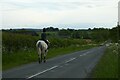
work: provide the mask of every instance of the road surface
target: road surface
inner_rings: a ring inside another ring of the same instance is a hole
[[[97,62],[98,62],[100,58],[103,54],[106,48],[106,46],[99,46],[101,47],[96,47],[91,49],[80,51],[65,55],[56,57],[51,59],[48,59],[46,63],[42,63],[40,64],[37,62],[35,62],[21,66],[13,69],[9,70],[3,72],[3,78],[24,78],[28,79],[35,78],[84,78],[88,77],[88,76],[92,70],[95,66]]]

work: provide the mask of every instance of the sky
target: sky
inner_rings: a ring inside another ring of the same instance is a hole
[[[120,2],[119,0],[118,7],[118,20],[120,26]]]
[[[50,27],[65,28],[80,29],[84,29],[98,27],[110,28],[115,27],[117,22],[118,22],[118,1],[120,0],[1,0],[0,3],[1,7],[0,5],[0,19],[1,17],[0,23],[1,21],[0,25],[2,29],[19,28],[34,28],[41,29],[45,27]]]

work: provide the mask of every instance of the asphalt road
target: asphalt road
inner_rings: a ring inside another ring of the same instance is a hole
[[[65,55],[56,57],[48,60],[47,61],[46,63],[42,63],[40,64],[37,62],[36,62],[29,64],[24,65],[10,70],[4,71],[2,76],[4,77],[2,78],[24,78],[28,79],[35,78],[84,78],[88,77],[88,76],[93,68],[94,68],[96,64],[99,60],[100,58],[103,54],[106,48],[105,46],[102,46],[98,47],[86,50],[80,51]]]

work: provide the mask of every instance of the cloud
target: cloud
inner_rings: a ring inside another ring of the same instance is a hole
[[[120,2],[119,0],[118,7],[118,16],[119,26],[120,24]]]
[[[52,24],[56,25],[63,24],[74,24],[87,23],[106,24],[115,24],[117,20],[117,8],[115,8],[117,5],[117,1],[119,0],[48,0],[50,1],[46,0],[3,0],[1,1],[3,6],[2,12],[3,14],[2,22],[3,20],[3,25],[4,27],[11,26],[21,26],[25,25],[23,26],[29,25],[27,26],[35,25],[39,25]]]
[[[115,4],[115,0],[112,1],[110,0],[109,1],[103,0],[83,0],[85,1],[81,0],[4,0],[0,1],[3,3],[3,8],[4,12],[6,10],[15,10],[27,8],[43,9],[52,10],[58,10],[69,9],[73,9],[83,7],[93,8],[94,7],[99,7],[103,6],[103,7],[107,6],[111,6],[111,5]],[[114,1],[114,3],[112,2]]]
[[[9,24],[7,23],[17,24],[15,23],[24,24],[50,24],[50,23],[53,24],[60,24],[58,23],[66,24],[70,24],[90,22],[93,23],[101,23],[112,22],[114,21],[116,17],[115,15],[117,14],[115,9],[111,11],[109,7],[109,10],[108,8],[104,9],[106,8],[91,8],[93,9],[85,8],[80,8],[78,9],[70,10],[54,11],[40,11],[36,9],[37,10],[33,9],[24,9],[16,11],[12,11],[8,13],[6,12],[4,12],[3,17],[3,21],[5,25],[5,23]],[[97,11],[96,13],[96,9],[100,9]],[[12,22],[11,20],[12,17]]]

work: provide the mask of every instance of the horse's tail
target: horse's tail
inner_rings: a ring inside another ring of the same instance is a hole
[[[42,57],[41,53],[42,55],[42,49],[41,42],[37,42],[36,46],[37,48],[38,54],[38,58],[40,64],[42,60],[41,56]]]
[[[36,46],[38,51],[38,55],[40,58],[42,51],[42,47],[41,42],[37,42]]]
[[[42,52],[42,47],[42,46],[40,41],[38,44],[38,48],[40,48]]]

